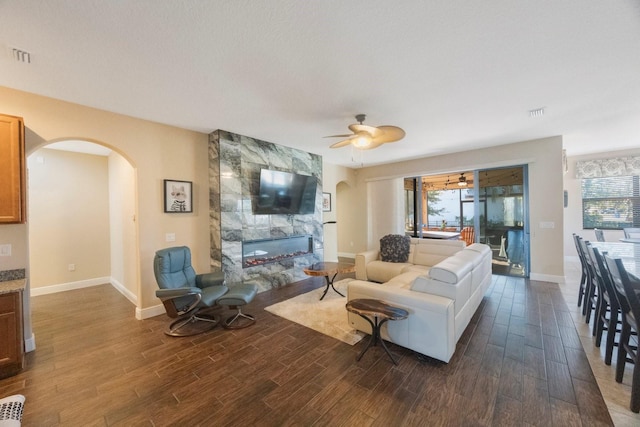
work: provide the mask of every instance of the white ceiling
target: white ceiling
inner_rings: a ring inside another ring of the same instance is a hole
[[[549,0],[527,1],[501,0],[480,1],[458,0],[335,0],[313,1],[285,0],[135,0],[0,0],[0,42],[8,53],[0,55],[0,85],[115,112],[208,133],[218,128],[319,154],[330,163],[359,167],[351,159],[351,148],[328,149],[336,139],[323,139],[327,135],[347,133],[356,113],[367,113],[366,125],[398,125],[406,130],[406,139],[364,153],[363,163],[369,165],[563,134],[568,155],[640,147],[640,2],[633,0]],[[31,64],[16,63],[10,54],[14,47],[31,53]],[[530,118],[527,111],[544,106],[544,117]]]

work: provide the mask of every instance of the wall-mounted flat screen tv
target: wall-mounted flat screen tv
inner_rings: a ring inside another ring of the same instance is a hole
[[[262,169],[260,174],[259,195],[254,199],[253,208],[253,214],[310,214],[315,212],[315,204],[317,183],[317,179],[312,176],[298,174],[274,170]]]

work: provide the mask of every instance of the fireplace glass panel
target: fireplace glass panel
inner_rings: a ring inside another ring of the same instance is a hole
[[[313,253],[313,237],[308,235],[301,235],[282,238],[245,241],[243,243],[243,267],[245,268],[302,256],[308,255]]]

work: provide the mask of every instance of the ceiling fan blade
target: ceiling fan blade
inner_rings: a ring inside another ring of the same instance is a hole
[[[353,125],[349,125],[349,129],[353,132],[356,133],[361,132],[365,132],[372,136],[374,138],[382,133],[382,131],[375,127],[361,124],[351,124]]]
[[[373,139],[374,142],[387,143],[398,141],[403,138],[406,134],[404,130],[398,127],[394,126],[379,126],[378,128],[382,133],[378,136],[374,136]]]
[[[351,134],[344,134],[342,135],[337,135],[325,136],[322,138],[333,138],[337,137],[348,138],[354,136]]]
[[[351,137],[350,139],[346,139],[338,142],[331,145],[330,148],[340,148],[348,145],[351,144],[352,140]]]

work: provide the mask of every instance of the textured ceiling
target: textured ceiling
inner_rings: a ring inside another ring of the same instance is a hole
[[[495,0],[479,2],[464,0],[349,1],[241,0],[196,1],[154,0],[0,0],[0,42],[8,53],[0,55],[0,85],[115,112],[208,133],[219,128],[320,154],[329,162],[354,167],[491,146],[561,134],[569,155],[640,147],[640,2],[633,0],[549,0],[529,1]],[[351,148],[329,149],[334,140],[322,136],[346,133],[356,113],[367,113],[366,125],[400,125],[407,133],[405,140],[362,153],[353,163]],[[16,63],[9,53],[14,46],[31,53],[31,64]],[[546,110],[544,117],[530,118],[527,111],[543,106]]]

